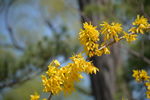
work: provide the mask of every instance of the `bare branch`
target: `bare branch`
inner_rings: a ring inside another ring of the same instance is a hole
[[[52,94],[51,92],[48,98],[48,100],[51,100],[52,96]]]
[[[27,75],[26,77],[15,80],[12,80],[8,82],[4,82],[2,83],[1,81],[0,85],[0,89],[2,89],[6,87],[11,87],[17,84],[21,84],[34,78],[42,73],[44,71],[39,71],[41,72],[32,72],[28,73],[28,77]]]
[[[5,9],[5,17],[6,27],[8,31],[8,33],[13,45],[14,45],[14,47],[20,50],[24,50],[24,48],[19,45],[14,35],[13,30],[9,23],[9,15],[8,17],[10,8],[15,1],[16,0],[11,0],[9,3],[5,2],[4,3],[5,7],[4,11]]]
[[[146,57],[143,55],[142,55],[138,52],[134,50],[123,45],[121,46],[125,48],[126,48],[130,54],[133,54],[131,55],[135,56],[139,58],[143,58],[141,59],[146,63],[150,65],[150,59]]]
[[[16,80],[12,79],[13,80],[7,79],[9,80],[11,81],[9,81],[1,82],[0,85],[0,89],[3,89],[7,87],[11,87],[25,82],[30,80],[41,74],[48,69],[46,68],[48,67],[43,67],[41,68],[40,66],[41,70],[39,71],[33,72],[29,71],[27,75],[28,76],[21,77]],[[45,66],[49,65],[46,63],[41,64],[43,65],[39,65],[41,66]],[[52,56],[51,59],[54,59]]]
[[[44,17],[44,21],[49,28],[55,33],[57,33],[57,31],[53,26],[51,22],[45,18]]]

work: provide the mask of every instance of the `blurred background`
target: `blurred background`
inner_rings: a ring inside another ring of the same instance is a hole
[[[74,54],[80,52],[82,48],[77,37],[78,33],[82,27],[82,23],[86,21],[91,22],[95,25],[99,25],[103,21],[113,22],[111,21],[122,23],[125,29],[128,30],[131,25],[131,22],[136,18],[137,14],[143,15],[150,20],[150,0],[0,0],[0,100],[30,100],[30,94],[36,92],[40,93],[42,97],[46,97],[49,95],[42,92],[41,76],[45,71],[50,61],[54,59],[58,59],[64,66],[69,62],[68,58]],[[112,46],[110,55],[104,55],[100,57],[93,57],[94,62],[96,67],[100,67],[101,71],[95,75],[90,76],[83,74],[86,77],[79,83],[75,84],[76,90],[73,94],[65,97],[62,94],[52,97],[52,100],[122,100],[122,98],[129,100],[147,100],[145,94],[145,89],[142,84],[136,83],[132,77],[132,69],[145,69],[149,72],[150,62],[150,34],[146,33],[145,35],[139,35],[138,40],[129,44],[123,41]]]

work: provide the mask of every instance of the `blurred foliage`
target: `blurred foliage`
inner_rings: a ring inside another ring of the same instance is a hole
[[[34,78],[34,79],[24,83],[25,84],[21,84],[18,86],[20,87],[12,90],[11,90],[6,94],[4,94],[4,100],[29,100],[30,98],[30,96],[29,95],[35,92],[36,92],[40,93],[42,90],[42,86],[41,79],[38,77]],[[20,94],[21,92],[21,95],[17,95],[16,97],[16,94]]]
[[[0,15],[0,22],[2,27],[0,27],[0,40],[0,53],[1,54],[0,59],[0,82],[6,82],[10,80],[15,81],[25,77],[27,75],[32,72],[35,72],[47,67],[48,64],[52,59],[61,57],[64,60],[68,60],[66,59],[72,55],[72,54],[77,52],[79,48],[79,45],[77,39],[74,34],[80,26],[78,20],[77,22],[78,18],[77,16],[67,17],[71,15],[70,13],[75,14],[77,13],[76,9],[71,12],[71,10],[65,11],[67,10],[63,0],[60,1],[56,0],[57,1],[50,0],[46,1],[42,0],[43,1],[37,0],[38,1],[32,0],[11,0],[7,1],[2,1],[0,6],[0,10],[2,10],[2,13]],[[23,47],[23,50],[20,50],[14,46],[13,45],[11,40],[11,36],[8,34],[13,34],[19,45]],[[12,28],[13,33],[9,33],[9,32],[6,25],[5,20],[6,17],[8,17],[9,24]],[[7,3],[12,1],[12,5],[9,8],[8,16],[5,16],[7,12],[5,10]],[[70,20],[75,23],[70,25],[68,25],[63,18],[71,18],[68,20]],[[53,11],[52,8],[48,9],[47,7],[53,7]],[[66,15],[63,13],[64,12],[69,13]],[[48,26],[50,25],[48,23],[52,24],[52,26]],[[60,14],[61,11],[64,15]]]
[[[78,50],[79,46],[77,40],[73,37],[72,37],[64,32],[65,33],[58,34],[54,33],[54,36],[50,37],[45,37],[41,40],[40,40],[35,44],[28,45],[23,54],[17,57],[11,50],[0,51],[3,52],[0,59],[0,65],[6,67],[1,67],[0,72],[0,77],[1,81],[6,78],[9,77],[13,77],[17,76],[14,74],[20,69],[22,69],[26,67],[31,66],[41,68],[45,66],[43,65],[54,57],[61,56],[65,57],[65,59],[66,59]],[[7,71],[12,71],[10,72],[5,72]],[[5,75],[8,74],[10,75]],[[10,73],[12,74],[9,74]]]

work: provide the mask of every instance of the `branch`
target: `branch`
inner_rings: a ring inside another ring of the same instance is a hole
[[[55,33],[57,33],[57,31],[53,26],[51,22],[45,18],[44,17],[44,21],[49,28]]]
[[[51,100],[52,96],[52,94],[51,92],[48,98],[48,100]]]
[[[138,52],[123,45],[122,46],[128,50],[128,52],[135,56],[139,58],[143,58],[141,59],[146,63],[150,65],[150,59],[146,57],[143,55],[142,55]]]
[[[9,15],[8,17],[10,8],[15,1],[16,0],[12,0],[8,3],[4,4],[5,6],[5,11],[6,9],[5,13],[5,17],[6,27],[8,31],[9,36],[13,44],[13,45],[16,49],[23,50],[25,49],[19,45],[14,35],[12,28],[9,23]]]
[[[45,24],[55,33],[57,33],[57,29],[55,29],[53,25],[49,19],[44,16],[45,15],[42,10],[43,9],[38,9],[41,11],[41,15]]]
[[[32,79],[41,74],[48,69],[46,68],[48,67],[39,67],[42,69],[40,71],[32,72],[29,71],[27,75],[28,76],[21,77],[16,80],[13,80],[12,78],[12,80],[8,82],[9,81],[1,82],[0,83],[0,89],[3,89],[7,87],[11,87],[15,85],[23,83]],[[49,63],[45,63],[40,66],[47,66],[48,64]],[[51,57],[51,59],[56,59],[53,57]],[[49,62],[49,61],[48,60],[48,62]],[[8,78],[8,80],[9,80],[9,79]]]
[[[99,50],[101,50],[114,44],[115,43],[124,39],[123,35],[122,37],[119,38],[118,41],[114,40],[113,41],[109,43],[104,45],[105,46],[100,47]],[[130,33],[130,35],[136,34],[134,33]]]
[[[21,78],[17,80],[12,80],[8,82],[4,82],[2,83],[1,81],[0,85],[0,89],[2,89],[6,87],[11,87],[17,84],[21,84],[27,81],[32,79],[41,74],[44,70],[42,70],[38,72],[32,72],[28,73],[28,76],[23,78]]]
[[[133,50],[128,48],[126,48],[129,52],[130,53],[135,56],[141,58],[142,58],[143,61],[150,65],[150,59],[148,59],[148,58]],[[101,50],[112,45],[118,41],[113,40],[113,41],[105,45],[98,49]],[[119,38],[119,41],[124,39],[123,36]],[[137,33],[135,33],[128,33],[132,35],[135,34]],[[125,47],[125,46],[124,45],[124,47]]]

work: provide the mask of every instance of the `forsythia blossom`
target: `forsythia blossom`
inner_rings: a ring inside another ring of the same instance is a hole
[[[144,33],[145,31],[149,29],[150,29],[150,24],[148,22],[147,18],[144,18],[142,15],[141,17],[138,15],[134,22],[131,24],[134,25],[133,27],[129,29],[129,31],[130,33],[123,32],[124,34],[123,38],[125,38],[127,42],[131,42],[137,39],[137,33],[145,34]]]
[[[145,84],[147,91],[146,92],[147,98],[149,98],[150,100],[150,82],[146,82]]]
[[[59,62],[55,60],[56,61],[52,61],[48,67],[48,72],[47,70],[46,75],[42,75],[42,80],[44,88],[44,92],[50,92],[55,95],[56,94],[60,93],[62,91],[66,94],[71,94],[74,89],[74,83],[78,81],[84,77],[80,74],[83,72],[90,74],[95,73],[95,75],[98,70],[97,68],[93,66],[92,62],[87,62],[83,57],[81,54],[77,54],[79,55],[76,55],[70,58],[72,61],[72,63],[67,63],[69,64],[63,67],[58,67],[60,66]]]
[[[101,27],[99,31],[90,23],[88,24],[86,21],[83,25],[83,29],[84,28],[79,34],[79,39],[81,43],[84,47],[84,49],[86,53],[89,57],[96,56],[94,55],[101,56],[103,54],[110,54],[110,52],[108,48],[109,45],[110,47],[109,43],[112,44],[110,43],[114,41],[116,42],[120,41],[122,39],[126,39],[127,42],[131,42],[136,40],[137,38],[137,33],[145,34],[144,33],[145,31],[149,29],[150,29],[150,24],[149,24],[147,19],[143,17],[137,16],[137,19],[131,24],[135,25],[133,27],[129,29],[129,33],[125,32],[123,29],[121,24],[112,22],[113,23],[102,22],[104,23],[100,24]],[[101,36],[102,40],[103,41],[99,41],[99,36]],[[99,44],[100,43],[102,44]]]
[[[106,22],[102,22],[104,23],[99,25],[102,26],[102,27],[100,31],[104,36],[104,41],[106,41],[112,39],[116,40],[117,42],[119,39],[119,34],[123,32],[123,30],[121,26],[121,24],[112,22],[113,23],[109,24]]]
[[[31,98],[31,100],[39,100],[40,96],[40,94],[39,96],[36,92],[35,94],[30,96]]]
[[[83,25],[83,28],[85,29],[81,30],[81,32],[79,34],[79,39],[81,44],[84,45],[84,49],[87,54],[87,56],[88,54],[90,58],[91,57],[95,55],[96,55],[100,56],[101,54],[99,50],[98,51],[99,45],[97,42],[99,41],[99,34],[98,30],[95,29],[97,28],[90,24],[92,23],[89,23],[89,25],[86,21]]]
[[[149,79],[150,78],[145,70],[133,70],[133,76],[136,80],[138,82],[145,81]]]
[[[133,41],[137,40],[137,35],[135,34],[131,34],[124,32],[124,34],[123,38],[125,38],[128,43],[129,41],[129,43]]]
[[[139,33],[144,34],[144,30],[145,31],[150,28],[150,24],[148,22],[147,18],[144,18],[142,15],[140,18],[139,14],[136,19],[136,20],[131,24],[135,26],[133,27],[128,31],[134,33]]]
[[[133,70],[133,76],[136,80],[137,82],[141,82],[145,83],[146,89],[147,89],[146,94],[148,99],[149,98],[150,100],[150,76],[148,76],[147,72],[144,70]]]

